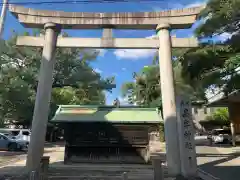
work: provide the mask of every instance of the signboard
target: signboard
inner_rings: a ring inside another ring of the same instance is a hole
[[[195,177],[197,174],[197,166],[196,153],[194,135],[195,130],[194,129],[191,106],[191,102],[188,98],[182,97],[178,97],[177,100],[177,120],[178,124],[179,140],[180,151],[181,165],[181,171],[183,176],[187,178],[191,177]]]

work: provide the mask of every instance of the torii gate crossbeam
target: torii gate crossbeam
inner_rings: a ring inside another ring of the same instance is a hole
[[[83,48],[87,48],[102,49],[100,48],[109,49],[158,49],[159,47],[159,39],[135,38],[113,38],[109,39],[97,38],[85,38],[63,37],[58,37],[57,42],[57,47],[66,47]],[[44,45],[44,37],[22,36],[18,36],[16,44],[20,46],[26,46],[43,47]],[[196,38],[176,38],[172,37],[171,40],[173,49],[174,48],[181,48],[198,47],[198,42]]]

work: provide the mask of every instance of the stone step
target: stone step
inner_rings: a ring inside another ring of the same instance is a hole
[[[49,169],[49,179],[55,179],[59,180],[70,179],[76,180],[74,179],[83,180],[114,180],[123,179],[122,177],[124,172],[126,172],[129,180],[153,180],[153,167],[148,165],[134,165],[124,164],[120,165],[112,164],[108,165],[84,164],[75,164],[73,165],[64,165],[54,166],[50,168]],[[165,176],[167,177],[167,171],[166,167],[163,167]]]
[[[140,164],[106,164],[88,163],[75,163],[69,164],[57,163],[59,164],[55,164],[51,165],[50,163],[50,167],[56,169],[62,169],[60,168],[67,169],[89,169],[89,168],[98,170],[101,169],[105,169],[103,170],[109,169],[107,170],[124,169],[134,170],[137,169],[153,169],[152,165],[144,164],[146,165]]]
[[[123,176],[119,175],[111,175],[113,176],[107,175],[103,176],[102,174],[102,176],[98,175],[100,176],[94,175],[87,175],[89,176],[84,175],[80,176],[81,175],[77,176],[49,176],[49,179],[61,180],[65,179],[82,180],[123,180]],[[128,175],[128,180],[153,180],[153,175],[151,174],[137,174],[133,175]]]

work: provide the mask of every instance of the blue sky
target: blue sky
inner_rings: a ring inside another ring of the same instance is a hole
[[[117,97],[124,103],[125,103],[121,95],[121,85],[125,82],[132,81],[132,76],[133,72],[139,72],[143,67],[152,63],[152,59],[154,54],[154,50],[116,50],[112,49],[110,50],[102,50],[99,56],[96,61],[92,65],[95,70],[100,73],[104,77],[115,76],[116,83],[117,87],[113,91],[111,94],[107,93],[107,104],[111,104],[113,100]],[[152,1],[141,3],[133,3],[89,4],[51,4],[37,5],[29,4],[23,6],[39,9],[45,9],[54,10],[92,12],[111,12],[154,11],[159,11],[165,9],[172,9],[196,6],[203,4],[206,0],[200,0],[196,1],[192,0],[161,0],[157,1]],[[3,38],[8,39],[11,34],[11,30],[16,30],[14,31],[21,32],[26,31],[10,13],[7,13],[6,21]],[[155,31],[129,30],[114,30],[114,37],[147,37],[155,34]],[[101,37],[102,30],[69,30],[65,32],[68,32],[71,36],[78,37]],[[178,37],[189,37],[193,35],[193,31],[196,26],[195,24],[192,29],[172,31]],[[9,2],[31,2],[46,1],[48,0],[9,0]],[[53,1],[60,1],[58,0],[50,0]]]

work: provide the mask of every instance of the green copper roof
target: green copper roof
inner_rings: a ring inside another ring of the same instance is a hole
[[[95,106],[88,106],[68,105],[60,105],[53,118],[50,122],[100,122],[123,123],[158,123],[162,121],[161,114],[159,110],[155,108],[148,108],[130,107],[124,106],[126,107],[101,106],[103,107]]]

